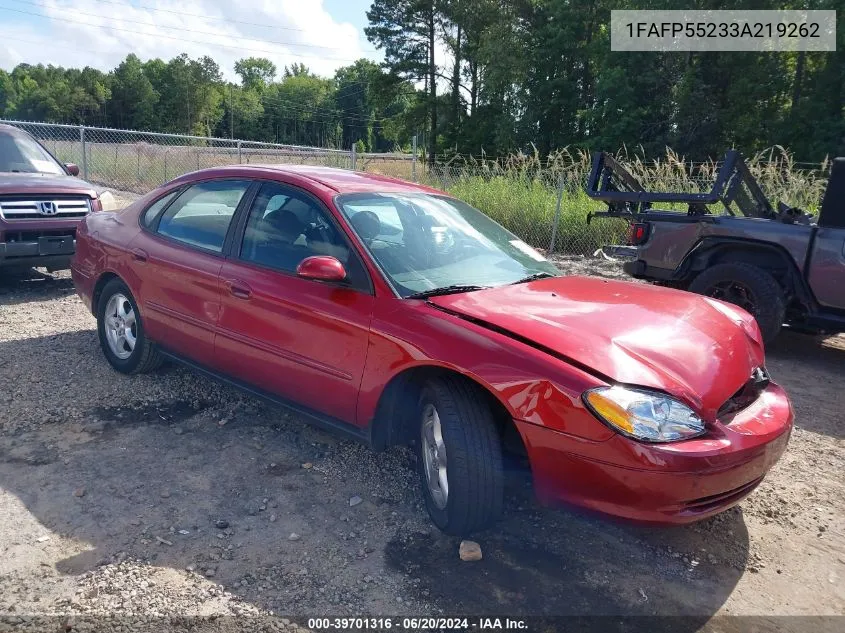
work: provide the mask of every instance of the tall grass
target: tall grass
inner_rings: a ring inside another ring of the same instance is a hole
[[[555,226],[558,192],[554,185],[538,178],[495,176],[489,179],[477,176],[464,176],[453,180],[447,188],[450,193],[481,210],[527,242],[542,249],[550,249],[553,231],[555,235],[555,250],[569,253],[590,254],[603,245],[619,241],[623,238],[627,224],[620,220],[606,219],[596,220],[587,225],[587,216],[590,211],[600,210],[601,205],[590,199],[581,188],[565,187],[561,197],[560,214]]]
[[[586,151],[563,149],[544,159],[537,154],[515,154],[500,160],[454,159],[448,163],[423,168],[421,180],[433,186],[446,190],[483,211],[526,241],[539,248],[549,248],[555,232],[554,250],[571,254],[590,254],[600,247],[624,239],[626,221],[602,218],[587,223],[588,213],[603,210],[603,205],[587,197],[584,190],[591,167],[591,157]],[[746,159],[749,168],[772,203],[782,201],[812,213],[817,212],[830,168],[830,161],[825,161],[809,169],[799,167],[790,153],[782,147],[776,147]],[[615,156],[649,191],[700,192],[710,190],[721,165],[718,161],[690,162],[667,147],[666,155],[647,161],[640,152],[630,152],[623,148]],[[563,192],[557,226],[555,222],[558,192],[561,187]]]

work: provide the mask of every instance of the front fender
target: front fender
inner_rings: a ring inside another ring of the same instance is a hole
[[[455,372],[478,384],[499,402],[511,418],[553,428],[558,431],[597,441],[606,439],[613,434],[584,408],[580,395],[587,389],[604,384],[602,380],[526,344],[426,304],[390,298],[377,304],[372,321],[369,348],[361,386],[357,412],[359,423],[366,425],[373,421],[387,385],[405,372],[427,368]]]

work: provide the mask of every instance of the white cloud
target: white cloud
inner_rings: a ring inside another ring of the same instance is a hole
[[[300,61],[320,75],[327,75],[361,57],[376,57],[360,31],[350,24],[337,22],[326,10],[322,0],[241,0],[237,3],[221,0],[140,0],[144,6],[156,9],[139,8],[124,0],[30,0],[5,6],[21,11],[48,15],[55,19],[44,20],[21,14],[3,12],[0,29],[0,67],[8,69],[21,62],[51,64],[75,67],[91,66],[104,70],[111,70],[130,52],[144,60],[156,57],[167,60],[184,52],[193,58],[208,55],[217,61],[227,79],[235,79],[233,65],[236,60],[245,57],[268,57],[282,71],[285,65]]]

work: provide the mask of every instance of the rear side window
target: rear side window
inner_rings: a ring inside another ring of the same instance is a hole
[[[147,227],[153,226],[157,217],[162,210],[179,194],[179,190],[176,190],[160,198],[147,208],[143,215],[142,220],[143,225]]]
[[[215,252],[222,252],[224,241],[236,209],[241,199],[250,185],[248,180],[222,180],[200,183],[188,188],[168,207],[161,217],[157,229],[158,233],[196,247]]]

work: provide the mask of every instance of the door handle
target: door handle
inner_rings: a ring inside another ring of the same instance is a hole
[[[244,282],[237,280],[227,280],[226,284],[231,295],[240,299],[248,299],[252,296],[252,291],[249,285]]]
[[[147,252],[141,249],[134,249],[132,252],[132,256],[133,260],[140,262],[146,262],[148,258]]]

